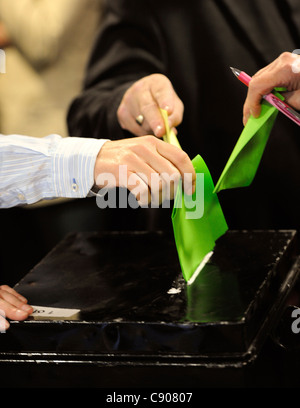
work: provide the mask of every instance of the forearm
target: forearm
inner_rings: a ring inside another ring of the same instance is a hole
[[[94,183],[94,169],[97,156],[105,140],[70,138],[62,138],[56,134],[43,138],[37,138],[15,135],[6,136],[0,135],[0,208],[7,208],[19,205],[31,204],[43,199],[49,199],[61,197],[70,198],[82,198],[87,196]]]

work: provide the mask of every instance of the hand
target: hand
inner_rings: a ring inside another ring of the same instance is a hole
[[[127,130],[137,136],[153,134],[159,138],[163,137],[166,132],[164,123],[159,109],[165,109],[169,116],[169,125],[176,133],[176,127],[182,122],[184,107],[182,102],[175,92],[171,83],[167,77],[161,74],[152,74],[141,79],[134,83],[125,93],[118,109],[117,114],[118,120],[122,128]],[[136,119],[139,115],[143,115],[143,121],[141,125],[137,124]]]
[[[160,203],[166,198],[173,199],[177,183],[182,178],[185,192],[190,195],[193,192],[196,178],[195,171],[191,161],[186,153],[177,147],[167,143],[153,136],[142,136],[116,141],[107,141],[102,147],[97,158],[95,168],[95,183],[100,188],[106,187],[125,187],[134,194],[140,205],[148,205],[151,201]],[[111,175],[113,182],[108,186],[105,182],[107,179],[107,174]]]
[[[14,320],[24,320],[33,312],[33,308],[27,304],[27,299],[23,297],[23,296],[19,294],[13,289],[6,285],[0,285],[0,329],[4,328],[5,330],[9,328],[9,322],[4,318],[8,318]]]
[[[296,109],[300,109],[300,56],[296,54],[285,52],[278,57],[278,58],[255,74],[252,78],[249,85],[247,97],[243,109],[243,121],[245,125],[251,113],[255,117],[260,116],[261,106],[261,101],[264,95],[268,94],[276,87],[283,87],[288,90],[282,94],[285,98],[286,102]]]

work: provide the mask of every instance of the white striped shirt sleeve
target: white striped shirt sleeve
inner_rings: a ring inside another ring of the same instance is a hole
[[[96,139],[69,137],[63,138],[58,135],[50,135],[43,138],[37,138],[20,135],[0,135],[0,208],[7,208],[27,204],[31,204],[43,199],[50,199],[62,197],[69,198],[80,198],[87,197],[94,183],[94,169],[96,158],[106,139]]]

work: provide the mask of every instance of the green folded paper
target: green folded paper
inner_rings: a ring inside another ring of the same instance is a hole
[[[228,227],[216,193],[213,192],[214,186],[210,173],[203,159],[198,155],[192,161],[196,174],[196,189],[192,196],[182,193],[182,188],[178,188],[174,202],[174,206],[172,214],[172,222],[176,246],[183,275],[186,281],[189,281],[207,254],[208,254],[214,249],[215,241],[227,231]]]
[[[201,263],[211,252],[215,245],[215,241],[227,231],[228,227],[221,207],[217,195],[213,192],[214,184],[209,171],[204,161],[199,154],[192,161],[196,174],[196,189],[192,196],[182,193],[182,183],[178,186],[173,206],[172,219],[174,237],[183,276],[186,281],[189,281],[193,275],[195,276]],[[161,113],[163,117],[166,129],[166,133],[164,137],[165,141],[181,148],[176,136],[174,132],[169,128],[167,111],[161,109]]]
[[[250,186],[255,176],[266,146],[271,131],[278,113],[278,110],[267,102],[263,100],[261,106],[261,113],[258,118],[250,117],[240,136],[218,181],[214,190],[215,193],[225,189]],[[284,99],[280,94],[276,93],[279,98]]]
[[[192,197],[182,193],[182,187],[177,189],[172,216],[172,222],[176,246],[184,279],[188,282],[194,277],[208,259],[214,248],[216,240],[222,236],[228,229],[224,215],[217,196],[217,192],[226,189],[249,186],[254,179],[268,140],[271,131],[279,111],[264,100],[261,105],[261,113],[259,118],[250,117],[234,148],[226,165],[215,187],[209,171],[203,159],[198,155],[192,161],[197,175],[196,182],[196,190]],[[166,112],[162,111],[166,127],[166,133],[164,140],[180,147],[175,134],[169,129]],[[284,99],[278,92],[274,92],[279,98]],[[200,207],[204,211],[199,211]]]

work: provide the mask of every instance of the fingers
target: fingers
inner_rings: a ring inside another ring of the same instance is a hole
[[[299,90],[290,92],[285,92],[281,94],[284,96],[285,100],[289,105],[293,107],[297,110],[300,110],[300,88]]]
[[[179,98],[174,90],[172,85],[168,78],[160,74],[153,74],[139,80],[130,87],[125,93],[117,112],[117,117],[122,128],[128,130],[132,133],[138,136],[153,134],[160,138],[166,133],[165,129],[164,122],[161,116],[160,109],[164,109],[168,112],[170,128],[176,127],[181,123],[183,115],[184,107],[182,102]],[[140,125],[135,122],[138,115],[143,115],[143,121]]]
[[[2,285],[0,288],[0,307],[2,318],[2,323],[4,323],[6,330],[9,326],[9,323],[4,319],[5,317],[14,320],[24,320],[33,312],[33,308],[27,304],[27,299],[23,297],[23,296],[19,294],[13,289],[6,285]]]
[[[7,285],[1,285],[0,288],[0,294],[2,290],[9,293],[13,295],[17,298],[22,302],[25,303],[27,303],[27,299],[25,297],[20,294],[15,290]]]
[[[106,142],[101,149],[96,162],[95,171],[95,177],[96,183],[101,189],[103,186],[103,175],[108,173],[113,175],[114,182],[116,187],[126,187],[136,196],[139,203],[147,204],[151,201],[160,202],[167,194],[169,199],[173,199],[175,189],[181,177],[183,180],[184,191],[190,195],[193,191],[196,177],[193,165],[187,154],[180,149],[161,140],[153,136],[142,136],[144,137],[134,138],[123,140]],[[191,177],[186,177],[187,173]]]
[[[171,162],[173,167],[179,172],[180,176],[183,181],[184,190],[187,194],[191,195],[193,192],[195,187],[196,175],[194,168],[188,155],[182,150],[174,146],[167,143],[162,142],[157,144],[157,149],[160,155],[164,157],[170,164]],[[189,182],[187,175],[191,175]]]
[[[296,109],[300,109],[299,90],[300,92],[300,57],[296,54],[284,52],[278,58],[255,74],[252,78],[250,82],[247,95],[243,109],[243,121],[245,126],[250,115],[257,117],[259,116],[261,109],[261,101],[263,96],[273,91],[274,88],[279,87],[283,87],[290,91],[284,94],[288,103]]]
[[[165,126],[161,116],[160,109],[163,109],[167,111],[170,128],[174,127],[176,128],[182,121],[184,107],[182,101],[178,97],[170,81],[165,76],[159,75],[154,76],[150,85],[150,96],[155,105],[155,109],[152,109],[151,103],[148,99],[149,105],[141,103],[139,107],[141,112],[144,116],[157,137],[162,137],[166,132]],[[148,110],[148,105],[151,108]]]
[[[267,74],[263,74],[259,73],[261,74],[254,75],[251,80],[249,86],[246,100],[244,104],[243,111],[243,122],[245,126],[251,114],[255,118],[259,117],[261,110],[261,103],[263,96],[269,93],[274,89],[273,80]]]

